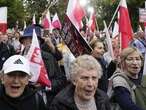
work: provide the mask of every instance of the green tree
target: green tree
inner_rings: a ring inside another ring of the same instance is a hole
[[[27,14],[26,13],[27,22],[30,23],[34,13],[36,14],[36,21],[39,21],[39,17],[41,17],[45,10],[49,8],[51,14],[51,18],[57,11],[59,17],[61,20],[62,21],[64,17],[64,10],[65,12],[67,5],[67,1],[69,0],[24,0],[25,7]],[[29,8],[30,7],[32,8]]]
[[[5,6],[9,7],[8,8],[8,27],[11,28],[15,26],[16,25],[16,21],[19,21],[19,24],[22,28],[23,23],[22,25],[24,18],[25,14],[23,5],[23,1],[21,0],[0,0],[0,7]]]
[[[45,11],[50,4],[51,2],[47,0],[23,0],[25,6],[26,14],[26,21],[30,24],[32,18],[35,13],[36,17],[36,21],[39,21],[39,17],[41,17],[43,12]]]
[[[111,20],[114,13],[120,1],[121,0],[115,0],[115,2],[112,2],[112,0],[98,0],[98,2],[96,3],[98,7],[96,7],[96,9],[98,13],[101,16],[97,19],[101,22],[99,22],[100,27],[103,27],[103,23],[100,21],[105,20],[107,23],[108,25],[110,21]],[[136,31],[139,23],[139,8],[144,8],[144,4],[145,0],[127,0],[127,5],[129,12],[130,17],[132,26],[134,31]],[[117,18],[116,16],[115,19]]]

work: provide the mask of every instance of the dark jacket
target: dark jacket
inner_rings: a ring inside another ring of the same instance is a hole
[[[24,92],[20,97],[16,98],[12,98],[6,95],[5,92],[4,88],[2,85],[0,88],[0,109],[3,110],[46,110],[44,102],[42,98],[39,94],[37,94],[29,88],[27,87],[26,87]],[[36,94],[38,97],[38,103],[36,100]]]
[[[54,99],[51,105],[49,110],[78,110],[78,109],[75,103],[74,98],[74,93],[75,87],[71,84],[69,85],[58,94]],[[95,98],[97,110],[110,110],[109,100],[108,99],[107,95],[102,91],[98,89],[97,90],[95,96]]]
[[[47,70],[48,76],[51,81],[52,85],[52,90],[50,92],[54,93],[56,95],[60,90],[61,89],[65,86],[62,85],[64,85],[66,78],[64,74],[62,72],[58,64],[58,63],[52,54],[48,53],[49,52],[42,51],[42,56],[45,66]]]
[[[0,71],[2,68],[3,64],[8,58],[16,53],[13,47],[13,46],[3,43],[0,43]]]
[[[52,87],[51,91],[47,91],[46,93],[47,97],[47,106],[49,106],[53,99],[60,90],[63,89],[66,82],[66,78],[64,74],[62,72],[58,64],[58,63],[52,54],[48,53],[49,52],[42,51],[42,56],[45,66],[47,70],[48,76],[51,82],[52,86]]]
[[[113,61],[111,61],[108,65],[104,58],[100,58],[102,59],[97,59],[97,60],[100,64],[102,68],[103,75],[102,76],[99,80],[98,84],[98,88],[104,91],[105,92],[107,92],[108,86],[108,79],[112,76],[116,69],[116,63]]]

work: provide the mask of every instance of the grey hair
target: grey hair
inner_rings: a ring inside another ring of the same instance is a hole
[[[79,56],[71,63],[69,71],[70,75],[70,79],[68,80],[71,80],[72,83],[75,79],[77,75],[78,77],[79,70],[82,69],[88,70],[92,70],[92,69],[97,71],[98,77],[99,78],[101,78],[102,74],[103,74],[102,71],[101,65],[99,63],[93,56],[89,55],[81,55],[83,56]]]

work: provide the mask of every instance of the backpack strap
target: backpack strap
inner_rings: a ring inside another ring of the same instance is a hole
[[[110,78],[111,82],[110,80],[111,84],[112,82],[111,86],[112,84],[111,88],[114,89],[112,88],[116,87],[116,83],[113,83],[113,80],[118,80],[114,82],[116,82],[119,83],[119,85],[128,89],[131,95],[132,100],[135,102],[136,102],[135,97],[134,90],[136,89],[136,85],[131,81],[129,79],[125,74],[126,73],[122,73],[117,72]],[[120,80],[122,82],[123,82],[123,84],[121,83],[120,85]]]
[[[112,78],[113,79],[117,77],[121,77],[121,78],[125,79],[128,84],[130,88],[135,89],[136,87],[136,85],[131,81],[129,79],[124,73],[115,73]]]

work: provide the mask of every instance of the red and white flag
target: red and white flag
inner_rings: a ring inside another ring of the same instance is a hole
[[[36,25],[36,18],[34,13],[32,21],[33,26],[35,23]]]
[[[53,18],[52,23],[53,29],[61,29],[62,27],[61,23],[57,14],[56,12]]]
[[[41,84],[42,85],[47,86],[50,90],[51,86],[51,83],[49,79],[48,78],[47,72],[45,68],[45,67],[41,54],[41,52],[37,36],[35,31],[33,28],[33,34],[32,43],[29,50],[27,56],[26,54],[26,58],[28,58],[30,62],[31,70],[32,75],[33,73],[31,80],[29,81],[36,82],[37,82]]]
[[[119,35],[119,24],[115,21],[113,30],[112,34],[112,38],[114,38]]]
[[[92,12],[89,19],[88,25],[90,30],[93,32],[96,30],[96,16],[95,12]]]
[[[45,30],[52,30],[52,25],[50,16],[50,12],[51,11],[47,10],[46,14],[42,22],[42,24]]]
[[[0,32],[6,33],[7,27],[7,7],[0,7],[0,15],[1,13],[0,18]]]
[[[69,0],[67,9],[67,13],[66,13],[69,18],[76,28],[78,30],[82,28],[83,27],[82,22],[82,20],[85,15],[85,11],[83,7],[81,6],[80,1],[81,0]]]
[[[121,37],[121,45],[122,49],[128,47],[129,43],[132,39],[132,28],[130,19],[129,14],[127,7],[126,0],[122,0],[120,1],[119,14],[119,30]]]
[[[106,36],[106,40],[108,48],[107,55],[110,59],[110,56],[113,60],[114,58],[114,56],[112,42],[110,36],[109,31],[107,27],[106,22],[104,20],[104,24]]]

